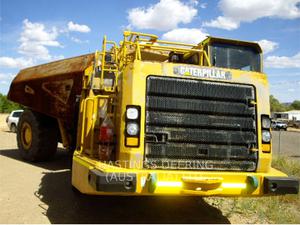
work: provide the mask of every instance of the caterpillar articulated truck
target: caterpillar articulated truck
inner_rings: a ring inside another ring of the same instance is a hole
[[[125,31],[123,40],[118,44],[104,37],[102,50],[95,53],[58,61],[21,70],[12,82],[8,96],[10,100],[24,105],[26,109],[20,118],[17,134],[18,147],[22,158],[29,161],[40,161],[50,159],[56,152],[58,142],[62,142],[65,148],[74,151],[72,165],[72,185],[82,193],[105,195],[144,195],[259,196],[277,194],[297,194],[299,187],[299,181],[271,167],[272,148],[271,143],[269,92],[267,76],[263,72],[263,63],[262,50],[257,43],[211,37],[196,45],[159,40],[156,35]]]

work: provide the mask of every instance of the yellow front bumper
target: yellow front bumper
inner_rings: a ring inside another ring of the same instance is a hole
[[[72,180],[72,185],[76,187],[80,192],[88,194],[105,195],[187,195],[210,196],[258,196],[268,194],[277,194],[298,193],[299,181],[289,177],[285,174],[273,168],[266,173],[244,172],[189,171],[177,170],[157,170],[135,169],[129,169],[113,166],[108,164],[93,160],[85,156],[80,155],[75,152],[73,157]]]

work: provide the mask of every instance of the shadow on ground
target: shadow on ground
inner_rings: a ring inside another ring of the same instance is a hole
[[[64,169],[70,169],[72,164],[72,155],[67,151],[62,148],[58,148],[57,153],[56,153],[54,158],[46,162],[32,162],[34,163],[24,161],[21,157],[18,149],[10,149],[2,150],[0,151],[0,155],[29,164],[35,166],[40,167],[47,170],[56,171]]]
[[[51,223],[224,223],[229,223],[228,219],[222,215],[221,211],[207,204],[203,199],[194,197],[157,197],[103,196],[93,196],[83,195],[71,189],[71,171],[64,171],[62,172],[54,172],[46,173],[42,179],[39,190],[35,194],[45,204],[41,204],[41,208],[45,208],[45,214],[49,219]]]
[[[108,196],[91,196],[80,194],[79,192],[72,190],[71,181],[71,157],[69,153],[60,148],[54,159],[50,161],[41,163],[28,163],[31,165],[39,167],[47,170],[43,176],[39,187],[35,194],[41,201],[40,206],[51,223],[215,223],[229,223],[228,219],[222,215],[221,211],[205,202],[202,198],[196,197],[160,197]],[[17,149],[1,150],[1,155],[7,157],[17,160],[22,161],[20,157]]]

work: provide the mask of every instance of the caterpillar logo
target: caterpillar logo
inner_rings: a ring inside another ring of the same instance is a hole
[[[184,76],[184,75],[197,77],[202,78],[209,78],[216,79],[231,80],[232,78],[231,73],[228,71],[221,70],[212,68],[206,68],[208,67],[202,68],[190,66],[177,66],[173,68],[174,75],[175,74]]]

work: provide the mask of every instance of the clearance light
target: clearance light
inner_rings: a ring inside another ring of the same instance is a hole
[[[271,126],[271,121],[269,117],[269,115],[261,115],[261,120],[262,136],[262,144],[270,144],[271,138],[270,128]],[[270,152],[269,150],[268,152]]]
[[[141,112],[141,107],[137,105],[128,105],[126,106],[125,119],[125,146],[128,147],[139,147],[140,143],[140,132],[141,126],[140,128]]]
[[[262,126],[262,128],[266,129],[270,129],[271,125],[271,119],[270,121],[269,117],[264,116],[264,118],[262,115],[262,122],[261,120]]]
[[[137,135],[139,131],[139,127],[137,123],[136,123],[130,122],[132,123],[128,123],[126,129],[128,134],[132,136]]]
[[[247,185],[244,183],[222,183],[222,187],[225,188],[234,188],[245,189]]]
[[[138,146],[139,144],[139,139],[135,137],[126,137],[126,145],[129,146]]]
[[[138,119],[139,113],[137,108],[129,107],[128,107],[126,111],[126,117],[129,119],[134,120]]]
[[[182,182],[178,182],[166,181],[158,181],[156,185],[158,187],[182,187]]]
[[[264,143],[266,143],[270,142],[271,138],[271,134],[270,131],[264,130],[262,132],[262,139]]]

